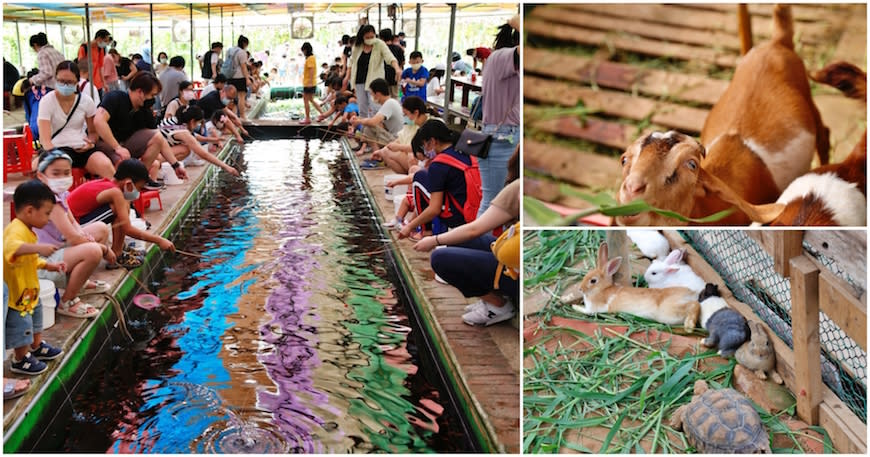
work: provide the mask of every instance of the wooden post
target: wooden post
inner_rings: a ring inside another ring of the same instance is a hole
[[[790,277],[789,265],[792,258],[799,256],[803,253],[802,243],[804,232],[795,230],[787,230],[774,233],[774,247],[773,251],[774,263],[774,268],[777,273],[784,277]]]
[[[610,258],[621,257],[623,259],[619,269],[616,273],[613,278],[615,284],[629,287],[633,286],[631,279],[630,259],[629,252],[630,243],[624,230],[611,230],[606,232],[606,239],[609,249]]]
[[[801,256],[791,260],[791,286],[792,308],[791,312],[793,336],[796,390],[798,416],[810,425],[819,425],[819,405],[821,401],[822,389],[819,331],[819,270],[808,258]]]
[[[741,50],[741,55],[745,55],[753,46],[752,40],[751,21],[751,17],[748,11],[748,8],[746,4],[738,4],[738,32],[740,40]]]

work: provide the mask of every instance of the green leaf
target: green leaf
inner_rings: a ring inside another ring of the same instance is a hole
[[[541,201],[532,197],[524,196],[523,201],[524,204],[523,209],[534,221],[543,226],[549,226],[566,225],[561,222],[562,218],[560,214],[549,208]]]

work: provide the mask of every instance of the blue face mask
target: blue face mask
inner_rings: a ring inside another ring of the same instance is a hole
[[[56,84],[56,89],[61,95],[66,96],[73,95],[76,91],[76,84]]]
[[[224,106],[228,105],[231,101],[230,99],[226,98],[221,98],[221,101]]]
[[[414,123],[410,118],[406,117],[404,117],[404,124],[407,125],[413,125]]]
[[[138,200],[138,199],[140,195],[140,191],[134,186],[132,191],[128,191],[125,189],[122,190],[124,198],[128,201],[133,201]]]

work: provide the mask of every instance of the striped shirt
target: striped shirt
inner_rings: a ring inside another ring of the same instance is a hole
[[[182,144],[181,140],[176,139],[175,135],[183,131],[187,131],[187,127],[178,124],[177,118],[175,116],[171,116],[161,120],[158,125],[158,131],[162,134],[169,144],[170,146],[174,146]]]
[[[45,85],[48,87],[55,88],[55,71],[58,65],[65,60],[63,55],[50,45],[45,45],[38,51],[37,55],[38,67],[39,73],[30,78],[31,83],[36,86]]]

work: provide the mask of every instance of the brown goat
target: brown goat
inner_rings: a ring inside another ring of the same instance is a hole
[[[829,144],[828,133],[812,100],[805,67],[793,49],[790,7],[777,5],[774,9],[774,31],[772,40],[753,48],[741,61],[729,86],[709,113],[701,134],[702,147],[686,136],[675,132],[653,133],[637,140],[622,156],[623,182],[618,194],[620,204],[641,199],[654,206],[697,218],[736,206],[739,210],[714,225],[746,225],[753,221],[770,222],[780,210],[779,206],[756,206],[774,202],[789,183],[809,170],[814,153],[818,152],[821,163],[827,163]],[[650,213],[616,218],[619,225],[676,225],[679,221]]]

